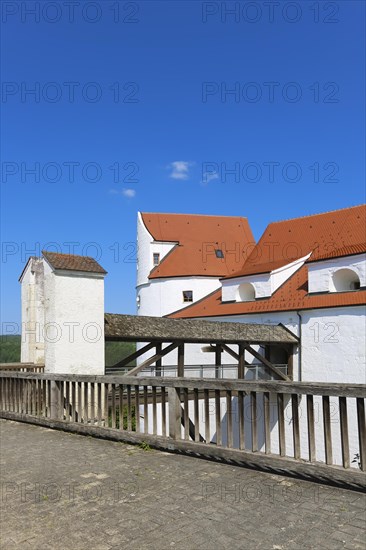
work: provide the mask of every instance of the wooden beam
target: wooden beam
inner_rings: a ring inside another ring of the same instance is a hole
[[[191,419],[190,420],[189,415],[186,415],[189,432],[189,436],[194,442],[195,438],[195,426]],[[183,407],[181,407],[181,423],[184,428],[186,428],[186,420]],[[205,442],[205,438],[200,434],[199,435],[199,440],[201,443]]]
[[[164,387],[186,388],[190,389],[197,388],[202,390],[229,389],[236,391],[251,391],[279,393],[323,396],[327,395],[333,397],[366,398],[366,384],[342,383],[308,382],[299,382],[276,380],[247,381],[234,379],[216,380],[212,378],[181,378],[165,377],[164,382]],[[0,373],[0,379],[46,380],[60,382],[64,381],[91,382],[98,382],[106,384],[127,384],[136,385],[136,378],[125,375],[98,375],[37,373],[19,372],[4,372]],[[149,376],[144,376],[138,379],[139,386],[162,386],[161,379]]]
[[[222,344],[221,346],[223,351],[227,352],[228,354],[238,361],[239,361],[239,355],[234,351],[227,345],[226,344]]]
[[[157,344],[153,343],[149,343],[142,348],[131,354],[117,363],[112,366],[111,368],[118,368],[126,366],[131,362],[150,350]]]
[[[184,343],[178,345],[178,363],[177,376],[180,377],[184,377]]]
[[[270,362],[261,355],[249,345],[245,345],[245,349],[258,360],[268,369],[269,369],[282,379],[282,380],[289,381],[290,379],[285,375]]]
[[[161,351],[161,353],[157,354],[154,355],[145,361],[140,365],[134,368],[128,372],[128,376],[134,376],[145,368],[151,365],[178,347],[179,343],[175,342],[174,342],[168,346]]]
[[[219,368],[221,365],[221,358],[222,348],[222,344],[216,344],[215,351],[215,367],[216,365],[215,372],[215,378],[219,378]]]
[[[162,363],[161,359],[158,359],[156,362],[156,367],[155,372],[156,376],[161,376],[161,371]],[[156,355],[160,355],[162,350],[162,342],[161,344],[160,342],[156,344]]]
[[[239,343],[238,349],[239,353],[238,354],[238,379],[244,379],[245,373],[245,364],[248,364],[246,363],[244,353],[245,355],[245,349],[243,345]]]

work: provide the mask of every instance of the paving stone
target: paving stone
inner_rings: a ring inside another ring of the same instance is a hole
[[[156,451],[145,452],[138,447],[71,434],[20,423],[1,420],[0,424],[1,438],[1,472],[2,504],[1,547],[5,550],[19,549],[42,550],[108,550],[126,548],[133,550],[182,550],[282,550],[313,549],[322,550],[348,548],[364,550],[366,496],[358,493],[218,463]]]

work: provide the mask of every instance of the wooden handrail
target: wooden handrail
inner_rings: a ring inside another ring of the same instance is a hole
[[[360,384],[280,381],[276,380],[268,381],[249,381],[234,379],[190,378],[168,377],[164,378],[158,377],[140,377],[124,375],[80,375],[20,372],[12,372],[0,371],[0,377],[28,378],[36,380],[46,379],[52,381],[101,383],[120,384],[146,386],[186,388],[192,389],[225,390],[250,392],[250,391],[306,395],[355,397],[366,398],[366,385]]]

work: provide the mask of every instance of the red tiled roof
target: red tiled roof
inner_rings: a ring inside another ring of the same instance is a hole
[[[248,302],[221,302],[221,288],[205,298],[181,310],[170,315],[169,317],[176,318],[215,317],[221,316],[238,315],[284,311],[326,308],[345,306],[366,305],[366,290],[362,290],[346,292],[315,294],[309,295],[307,285],[308,269],[306,264],[291,277],[269,298]]]
[[[178,242],[176,246],[150,274],[149,278],[188,276],[211,276],[222,277],[232,274],[239,268],[243,261],[242,251],[244,246],[250,244],[253,249],[255,241],[246,218],[239,217],[175,214],[142,213],[143,222],[155,241]],[[225,258],[217,258],[214,249],[222,249]]]
[[[56,253],[47,251],[42,251],[42,254],[54,270],[67,270],[85,272],[105,274],[107,273],[94,258],[85,256]]]
[[[328,258],[360,253],[366,251],[366,204],[335,211],[271,223],[267,227],[261,238],[248,257],[241,269],[234,273],[232,277],[256,274],[268,272],[287,264],[312,252],[309,262]]]

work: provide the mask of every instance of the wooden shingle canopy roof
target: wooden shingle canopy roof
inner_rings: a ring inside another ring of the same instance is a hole
[[[41,251],[43,256],[54,270],[63,270],[85,272],[92,273],[105,274],[107,273],[101,265],[92,257],[58,253],[45,251]]]
[[[299,339],[282,325],[248,324],[229,322],[215,322],[200,320],[178,320],[167,318],[105,313],[105,339],[111,341],[164,342],[211,343],[226,343],[277,344],[297,344]]]

